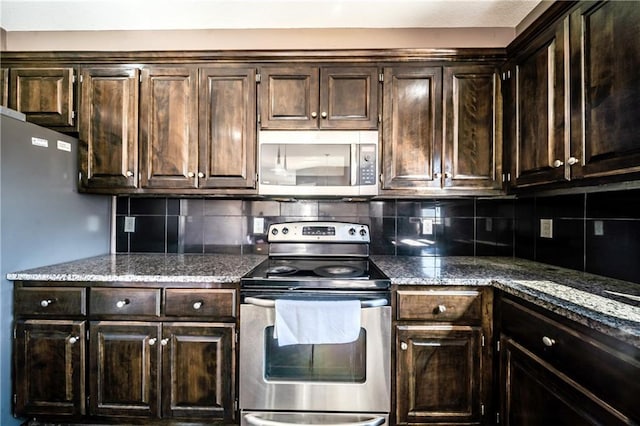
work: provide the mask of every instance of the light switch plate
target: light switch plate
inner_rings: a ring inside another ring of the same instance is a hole
[[[603,220],[597,220],[595,221],[594,222],[594,235],[597,236],[603,236],[604,234]]]
[[[127,217],[129,216],[125,217],[124,226],[124,232],[127,233],[131,233],[135,232],[135,217]]]
[[[553,220],[551,219],[540,219],[540,237],[543,238],[553,238]]]
[[[433,233],[433,220],[431,219],[422,219],[422,235],[432,235]]]

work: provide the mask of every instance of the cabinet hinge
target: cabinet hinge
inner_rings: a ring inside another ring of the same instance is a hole
[[[83,77],[82,73],[79,77],[79,82],[82,83],[83,83]]]
[[[89,336],[90,336],[89,330],[86,330],[86,338],[87,342],[89,340]]]
[[[383,73],[379,73],[379,82],[382,82],[380,83],[384,82],[384,75]]]
[[[257,114],[257,123],[260,124],[261,122],[261,114]]]
[[[261,81],[261,73],[256,73],[256,83],[260,83]]]
[[[237,411],[239,406],[238,399],[235,399],[234,402],[234,411]]]
[[[139,74],[139,82],[142,83],[143,79],[142,78],[142,74]]]
[[[235,336],[235,342],[238,343],[239,341],[239,333],[236,329]]]
[[[485,405],[483,404],[481,404],[480,408],[481,416],[484,416],[485,414]]]
[[[16,329],[14,326],[13,333],[13,339],[15,340],[17,338]]]
[[[496,344],[496,352],[500,352],[500,341],[497,341]]]
[[[75,84],[77,80],[76,75],[73,75],[72,78],[72,83]]]
[[[15,406],[17,403],[17,394],[14,393],[13,396],[13,402]]]
[[[485,347],[485,336],[483,335],[481,335],[481,347]]]
[[[71,114],[72,119],[75,119],[76,117],[76,112],[74,111],[72,111]]]
[[[500,422],[500,414],[498,411],[496,414],[496,424],[499,424]]]
[[[382,118],[380,113],[378,116],[378,122],[379,124],[382,123]]]

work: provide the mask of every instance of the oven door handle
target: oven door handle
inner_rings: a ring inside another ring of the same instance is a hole
[[[257,297],[247,297],[244,299],[244,303],[267,308],[275,308],[275,299],[265,299]],[[377,298],[379,299],[360,300],[361,308],[368,308],[386,306],[389,304],[388,300],[385,298]]]
[[[322,426],[377,426],[385,423],[385,418],[381,416],[377,416],[361,421],[342,423],[305,423],[303,424]],[[243,416],[248,425],[257,426],[290,426],[300,424],[298,423],[294,423],[286,422],[264,419],[254,414],[247,414]]]

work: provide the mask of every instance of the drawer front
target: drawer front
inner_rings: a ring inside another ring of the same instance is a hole
[[[90,291],[90,312],[91,316],[109,315],[118,315],[116,316],[130,315],[160,317],[160,289],[119,288],[92,288]]]
[[[165,314],[168,316],[186,316],[226,318],[236,318],[236,291],[232,289],[193,290],[185,289],[167,289],[165,295]]]
[[[86,315],[86,288],[80,288],[40,287],[22,287],[15,289],[15,314],[19,316],[27,316],[31,315],[40,316],[81,316]]]
[[[397,320],[422,320],[442,322],[465,322],[476,323],[481,321],[482,315],[482,295],[480,290],[422,290],[418,291],[404,290],[397,290]]]
[[[501,299],[501,333],[509,337],[559,370],[606,402],[610,403],[613,407],[636,421],[640,421],[640,406],[637,402],[637,397],[640,393],[640,358],[640,352],[631,353],[626,346],[621,351],[569,326],[555,321],[542,314],[510,300]]]

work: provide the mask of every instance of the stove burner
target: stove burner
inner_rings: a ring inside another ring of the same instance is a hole
[[[326,265],[314,269],[314,273],[320,276],[327,277],[353,277],[362,275],[364,271],[363,269],[354,266],[348,265]]]
[[[292,267],[294,266],[284,265],[279,265],[270,268],[267,270],[267,274],[272,275],[289,275],[294,273],[298,271],[298,268]]]

